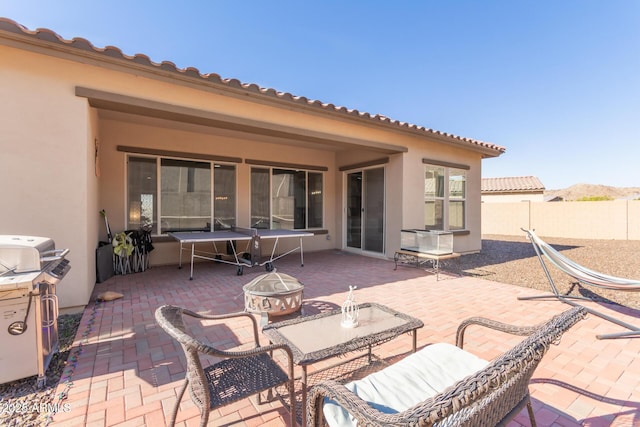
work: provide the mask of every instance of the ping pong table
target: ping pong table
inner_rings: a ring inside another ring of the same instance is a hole
[[[256,241],[259,243],[255,246],[259,248],[261,240],[274,240],[273,247],[269,259],[261,263],[258,260],[257,265],[265,267],[267,271],[272,271],[274,261],[298,250],[300,250],[301,266],[304,266],[302,237],[310,237],[315,235],[310,232],[298,230],[278,229],[256,229],[256,235],[254,238],[254,246]],[[280,238],[299,238],[299,246],[279,255],[275,255]]]
[[[234,227],[230,230],[225,230],[209,232],[172,232],[168,234],[180,243],[179,268],[182,268],[182,253],[191,245],[190,270],[190,280],[193,280],[194,259],[201,259],[235,265],[237,275],[242,275],[244,267],[265,266],[267,271],[272,271],[274,261],[298,250],[300,251],[301,265],[304,266],[302,238],[315,235],[312,233],[304,231],[282,229],[278,230],[259,229]],[[281,238],[300,238],[299,246],[276,256],[277,244]],[[260,240],[274,240],[273,248],[269,257],[266,261],[260,262]],[[236,247],[235,241],[247,241],[246,251],[251,255],[251,259],[247,259],[239,253]],[[215,244],[219,242],[228,242],[232,252],[231,259],[224,259],[229,255],[218,250]],[[212,243],[214,252],[196,250],[196,245],[204,243]]]

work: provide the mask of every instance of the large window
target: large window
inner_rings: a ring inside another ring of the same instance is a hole
[[[153,234],[165,234],[172,231],[204,231],[226,229],[235,225],[236,217],[235,209],[236,203],[236,177],[235,166],[231,165],[216,164],[206,161],[194,161],[157,157],[143,157],[129,156],[128,161],[128,229],[136,229],[142,227],[150,227]]]
[[[466,169],[438,165],[428,164],[425,167],[425,229],[453,231],[466,229]]]
[[[128,180],[127,191],[128,200],[127,207],[128,229],[139,229],[143,227],[150,227],[153,233],[157,234],[157,209],[158,205],[157,200],[157,161],[155,158],[133,157],[128,158],[127,179]]]
[[[251,169],[251,227],[265,229],[296,229],[319,228],[323,227],[323,190],[322,173],[299,170],[294,170],[275,168],[256,168]]]
[[[448,229],[452,231],[455,230],[462,230],[466,228],[466,224],[465,220],[466,214],[466,171],[461,169],[451,168],[447,169],[448,175],[449,196],[448,203],[448,219],[449,217]]]

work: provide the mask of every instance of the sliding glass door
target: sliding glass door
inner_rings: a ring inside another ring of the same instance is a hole
[[[384,253],[384,183],[385,179],[384,168],[373,168],[347,173],[346,178],[346,244],[348,248],[380,253]]]

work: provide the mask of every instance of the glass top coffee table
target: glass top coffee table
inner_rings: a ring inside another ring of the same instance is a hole
[[[307,366],[333,357],[340,356],[353,351],[368,349],[369,361],[371,361],[371,351],[372,347],[393,339],[404,333],[412,333],[412,348],[415,353],[417,340],[417,330],[425,325],[421,320],[376,303],[359,304],[358,326],[353,328],[345,328],[341,326],[341,310],[339,309],[311,316],[297,318],[269,324],[263,327],[262,331],[272,343],[288,345],[292,351],[294,363],[302,367],[302,426],[306,424],[304,413],[306,409],[307,391]]]

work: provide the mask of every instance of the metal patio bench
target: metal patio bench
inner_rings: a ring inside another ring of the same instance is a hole
[[[156,322],[172,337],[180,343],[186,357],[187,367],[184,383],[179,392],[170,419],[169,426],[174,426],[179,406],[187,386],[192,399],[201,412],[201,427],[207,426],[210,410],[235,402],[256,394],[258,395],[258,403],[262,403],[260,393],[283,384],[287,385],[290,394],[294,391],[293,361],[291,350],[285,345],[276,345],[260,346],[257,322],[253,315],[243,312],[219,315],[202,315],[177,306],[165,305],[158,308],[155,313]],[[243,351],[233,351],[217,349],[204,343],[191,335],[188,331],[184,320],[185,316],[202,320],[225,320],[240,317],[248,318],[252,321],[255,348]],[[288,372],[285,372],[270,356],[275,351],[283,351],[288,361]],[[203,368],[200,354],[218,357],[220,361]],[[290,422],[294,425],[295,410],[292,406]]]
[[[431,344],[395,363],[362,379],[345,384],[329,380],[316,385],[311,389],[307,407],[307,424],[312,427],[327,424],[332,427],[361,426],[504,426],[526,406],[532,426],[536,426],[528,387],[530,379],[551,344],[557,344],[562,334],[587,315],[584,307],[574,307],[537,326],[529,327],[514,326],[479,317],[466,320],[458,327],[456,345],[444,343]],[[485,361],[462,349],[465,330],[472,325],[480,325],[499,331],[527,337],[506,352],[491,361]]]

